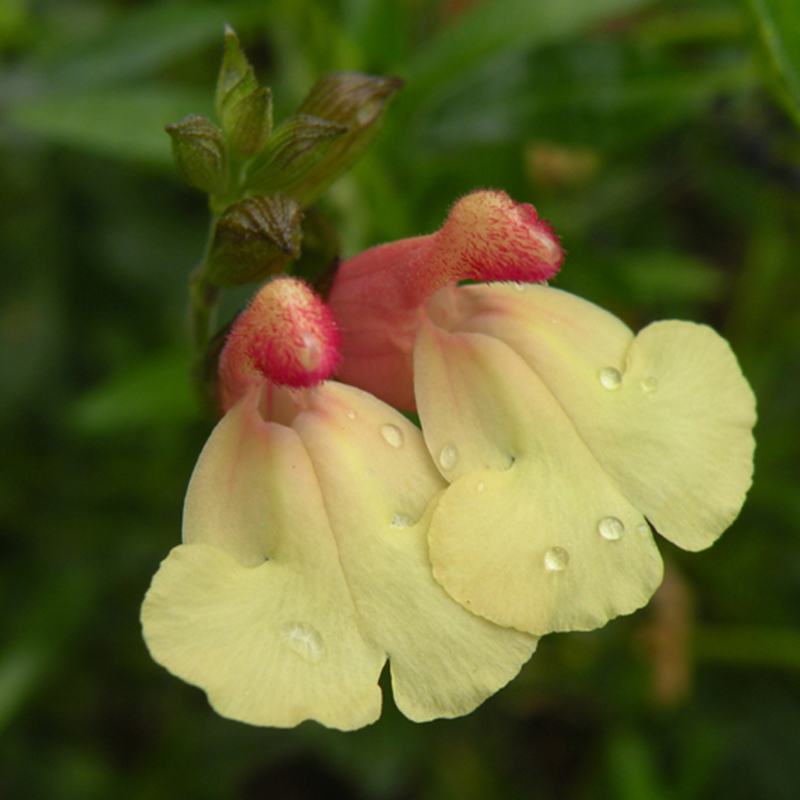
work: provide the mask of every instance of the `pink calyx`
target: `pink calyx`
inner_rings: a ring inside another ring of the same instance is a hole
[[[552,277],[562,265],[564,254],[557,236],[531,205],[516,203],[504,191],[480,190],[461,198],[452,208],[442,227],[433,234],[401,240],[370,249],[344,262],[340,267],[328,300],[341,330],[343,360],[339,375],[342,380],[366,389],[399,408],[415,408],[411,356],[424,304],[438,290],[463,280],[539,282]]]
[[[235,321],[220,355],[219,368],[221,404],[226,411],[249,389],[265,382],[293,388],[309,388],[331,377],[340,361],[340,336],[331,311],[309,286],[297,278],[279,277],[265,284]]]

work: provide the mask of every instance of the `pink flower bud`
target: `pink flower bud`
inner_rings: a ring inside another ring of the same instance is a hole
[[[372,248],[350,259],[341,265],[328,300],[342,332],[343,363],[339,374],[341,379],[372,392],[391,404],[408,409],[414,408],[411,354],[419,327],[420,313],[426,301],[438,290],[463,280],[540,282],[551,277],[560,269],[564,254],[558,239],[548,224],[540,218],[532,205],[515,203],[504,191],[480,190],[465,196],[454,205],[441,229],[430,235],[406,239]]]
[[[339,334],[331,312],[318,296],[302,280],[282,276],[264,285],[255,296],[246,310],[235,320],[221,355],[219,369],[222,405],[226,411],[251,387],[267,380],[275,384],[296,388],[311,387],[329,378],[337,367],[340,357]]]

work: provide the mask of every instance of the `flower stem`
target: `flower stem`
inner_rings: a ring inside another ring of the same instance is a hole
[[[189,276],[190,330],[192,353],[192,376],[203,406],[208,403],[205,363],[208,346],[213,331],[220,294],[220,287],[208,279],[208,263],[216,222],[216,215],[212,214],[202,259]]]

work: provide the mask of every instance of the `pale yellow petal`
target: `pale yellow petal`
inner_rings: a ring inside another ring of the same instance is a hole
[[[531,286],[520,292],[502,285],[463,288],[470,312],[463,317],[465,328],[498,337],[520,354],[553,393],[600,464],[627,497],[664,536],[685,549],[698,550],[711,545],[738,515],[751,481],[754,443],[755,399],[728,344],[708,326],[674,321],[654,323],[634,337],[617,318],[590,303],[548,287]]]
[[[606,414],[596,426],[588,426],[584,436],[611,476],[661,534],[686,550],[699,550],[710,546],[737,517],[752,479],[754,443],[752,431],[756,418],[754,397],[727,342],[707,326],[667,320],[650,325],[638,334],[627,354],[619,390],[615,392]]]
[[[158,572],[143,604],[142,617],[145,638],[155,659],[181,678],[206,690],[214,707],[225,716],[258,725],[291,726],[310,718],[334,728],[353,729],[374,721],[380,713],[381,699],[377,681],[386,656],[363,636],[353,602],[338,559],[336,545],[314,469],[298,436],[291,429],[261,420],[255,394],[246,396],[218,425],[201,454],[187,494],[184,528],[185,545],[175,549]]]
[[[645,519],[605,474],[543,382],[505,343],[480,334],[452,334],[425,324],[418,338],[414,357],[418,406],[429,451],[437,456],[441,471],[453,482],[437,503],[429,531],[429,549],[435,577],[459,603],[496,623],[539,634],[555,631],[593,629],[615,616],[635,610],[645,604],[661,580],[661,560]]]
[[[514,677],[535,648],[535,638],[497,626],[466,611],[433,580],[426,544],[430,500],[446,485],[432,465],[418,429],[390,407],[356,388],[330,383],[313,392],[310,407],[293,422],[307,448],[325,492],[331,523],[336,535],[341,561],[365,634],[389,654],[395,703],[406,716],[417,721],[465,715]]]
[[[255,725],[290,727],[310,718],[335,729],[352,730],[374,722],[380,714],[381,698],[377,680],[384,657],[363,642],[345,588],[323,574],[308,574],[289,565],[269,561],[258,567],[244,567],[224,551],[205,544],[177,546],[162,564],[143,603],[142,622],[148,647],[154,659],[181,678],[204,689],[213,707],[223,716]]]

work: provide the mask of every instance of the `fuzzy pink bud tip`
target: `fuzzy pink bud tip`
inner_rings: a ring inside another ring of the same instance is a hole
[[[443,226],[435,233],[380,245],[349,259],[340,266],[329,297],[329,302],[342,331],[344,360],[339,375],[340,379],[366,389],[392,404],[405,409],[414,409],[412,353],[423,309],[435,292],[464,280],[538,282],[549,279],[559,270],[565,256],[558,237],[531,204],[517,203],[504,192],[496,190],[480,190],[464,196],[452,208]]]
[[[516,203],[504,191],[480,190],[461,198],[452,208],[443,226],[432,238],[428,258],[420,261],[415,278],[427,291],[458,280],[539,282],[552,277],[561,267],[564,254],[558,238],[548,223],[541,219],[533,206],[526,203]]]
[[[220,357],[219,371],[223,409],[227,409],[252,386],[267,380],[275,384],[296,388],[311,387],[329,378],[338,366],[340,355],[339,335],[332,313],[321,299],[302,280],[283,276],[265,284],[255,296],[246,310],[235,320]]]

